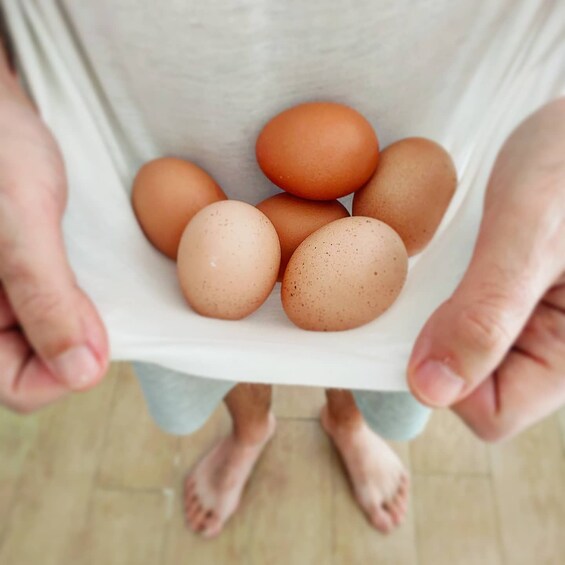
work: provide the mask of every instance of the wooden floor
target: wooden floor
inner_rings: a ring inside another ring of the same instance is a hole
[[[323,398],[319,389],[277,388],[274,407],[279,418],[278,432],[253,477],[238,515],[217,541],[202,541],[184,529],[180,500],[182,477],[206,447],[227,430],[228,422],[222,409],[196,436],[179,440],[158,431],[149,419],[137,385],[127,365],[115,365],[103,385],[33,416],[23,417],[0,411],[0,565],[226,565],[355,565],[360,564],[453,565],[537,565],[565,563],[565,412],[549,419],[504,446],[488,447],[476,441],[449,412],[436,413],[426,434],[411,445],[395,446],[411,470],[414,496],[406,526],[387,538],[369,528],[354,504],[339,463],[316,419]]]

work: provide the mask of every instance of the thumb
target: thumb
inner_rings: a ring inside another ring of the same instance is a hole
[[[553,194],[528,190],[515,186],[509,194],[496,194],[488,201],[473,256],[467,271],[455,293],[432,315],[417,339],[408,367],[408,381],[413,393],[424,403],[439,407],[448,406],[465,397],[496,369],[508,352],[546,290],[557,278],[562,261],[558,232],[563,213],[555,203]]]
[[[55,205],[44,205],[37,196],[25,206],[17,203],[3,201],[0,207],[0,275],[10,304],[25,336],[36,353],[57,380],[74,390],[85,389],[98,382],[105,372],[108,354],[107,338],[103,324],[92,303],[78,287],[66,257],[60,225],[60,212]]]

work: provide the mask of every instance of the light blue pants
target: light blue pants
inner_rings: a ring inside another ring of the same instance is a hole
[[[173,435],[186,435],[194,432],[203,426],[225,396],[237,383],[185,375],[154,364],[133,362],[133,367],[138,378],[152,416],[161,429]],[[368,424],[376,433],[387,439],[395,441],[406,441],[412,439],[421,433],[425,427],[430,415],[430,410],[421,404],[409,392],[387,392],[359,391],[353,390],[353,394],[359,408]]]

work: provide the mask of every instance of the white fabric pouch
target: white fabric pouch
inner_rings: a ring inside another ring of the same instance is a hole
[[[195,314],[185,303],[178,284],[174,264],[154,250],[142,235],[130,206],[128,161],[78,54],[65,41],[65,31],[48,19],[38,3],[4,0],[4,7],[15,44],[21,73],[42,114],[60,144],[67,168],[70,196],[63,226],[70,260],[82,287],[92,297],[108,328],[113,358],[153,362],[184,373],[217,379],[354,388],[370,390],[406,390],[405,368],[414,342],[427,317],[453,292],[469,261],[479,225],[484,194],[492,164],[504,139],[522,118],[548,100],[565,91],[563,51],[554,49],[556,29],[547,29],[547,44],[540,44],[518,64],[509,65],[507,70],[493,69],[486,60],[470,83],[466,98],[458,101],[452,110],[453,131],[435,138],[452,152],[460,179],[458,191],[432,243],[418,256],[411,260],[408,280],[399,299],[382,317],[362,327],[345,332],[317,333],[300,330],[287,319],[280,304],[280,289],[278,284],[265,304],[254,315],[237,322],[208,319]],[[494,72],[504,77],[495,96],[485,100],[481,87],[484,76]],[[545,59],[538,57],[545,50]]]

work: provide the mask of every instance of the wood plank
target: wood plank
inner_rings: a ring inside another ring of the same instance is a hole
[[[239,511],[218,539],[212,542],[204,540],[186,530],[181,513],[181,498],[179,490],[164,562],[169,565],[175,565],[189,553],[193,563],[214,563],[219,565],[235,563],[265,565],[301,565],[305,563],[329,563],[331,546],[331,448],[318,424],[314,422],[279,420],[277,433],[260,461],[244,495]],[[182,452],[183,467],[190,468],[213,443],[227,431],[228,426],[224,412],[220,410],[205,429],[183,443]]]
[[[429,424],[423,434],[411,443],[410,448],[412,465],[415,473],[422,474],[488,474],[490,470],[490,465],[487,446],[473,435],[457,416],[448,410],[439,410],[434,413]]]
[[[139,385],[130,365],[123,363],[117,376],[116,391],[109,421],[108,433],[98,477],[98,485],[115,488],[123,487],[145,489],[171,487],[174,475],[173,470],[174,462],[178,452],[179,439],[161,431],[150,417]]]
[[[492,447],[491,452],[494,483],[505,558],[507,563],[514,565],[552,565],[563,562],[565,555],[565,464],[558,422],[555,417],[551,417],[508,443]]]
[[[243,510],[249,520],[247,546],[252,557],[250,565],[301,565],[307,563],[331,563],[332,495],[331,466],[333,461],[332,448],[321,427],[317,422],[301,421],[281,421],[274,441],[259,464]]]
[[[414,502],[416,521],[419,565],[437,565],[441,564],[458,565],[497,565],[502,563],[500,546],[496,522],[496,512],[493,499],[490,477],[447,476],[416,475],[414,482]]]
[[[13,503],[22,469],[31,447],[37,436],[39,420],[39,414],[24,416],[18,415],[0,407],[0,541],[2,540],[9,513]]]
[[[187,472],[212,446],[216,441],[227,433],[229,429],[229,420],[223,404],[217,410],[209,422],[199,431],[187,438],[182,438],[180,449],[180,463],[175,480],[175,489],[174,506],[166,541],[162,565],[177,565],[184,562],[190,555],[190,562],[196,564],[204,564],[225,565],[233,563],[246,564],[245,557],[249,554],[246,550],[246,537],[247,523],[240,514],[229,524],[220,537],[212,541],[204,540],[191,532],[186,527],[183,512],[183,482]],[[242,502],[245,504],[246,495]]]
[[[88,563],[92,565],[154,565],[160,563],[163,540],[167,523],[167,501],[164,493],[157,491],[134,491],[106,490],[98,488],[93,496],[91,516],[82,539]],[[74,563],[86,563],[79,560]]]
[[[76,559],[69,559],[66,554],[78,536],[87,514],[89,499],[103,444],[115,380],[116,367],[113,367],[107,379],[103,383],[87,393],[78,394],[56,404],[39,415],[39,426],[37,437],[23,466],[16,500],[6,526],[5,538],[0,551],[0,565],[59,565],[63,563],[77,563]]]
[[[557,417],[558,417],[560,427],[561,437],[563,449],[563,453],[565,456],[565,407],[563,407],[558,413]]]
[[[309,419],[318,420],[321,408],[325,402],[325,396],[324,389],[319,387],[293,386],[287,386],[282,385],[274,387],[273,408],[274,413],[278,418],[303,419]]]
[[[344,471],[335,453],[335,462],[332,466],[333,492],[333,513],[334,517],[333,534],[333,565],[369,564],[374,565],[412,565],[417,563],[414,520],[411,504],[404,525],[390,535],[386,536],[375,530],[369,523],[355,501]],[[408,448],[406,444],[392,444],[409,469]]]

